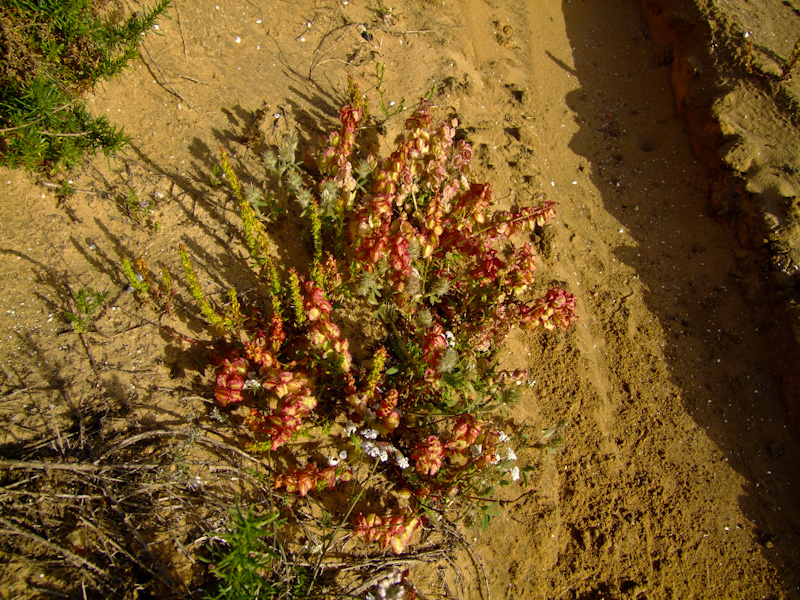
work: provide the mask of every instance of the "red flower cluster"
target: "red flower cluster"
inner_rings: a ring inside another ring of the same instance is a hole
[[[533,304],[522,316],[522,323],[534,326],[538,326],[551,331],[557,327],[567,328],[578,320],[575,311],[577,301],[575,296],[560,288],[554,288],[548,291],[544,299],[536,300]]]
[[[360,513],[355,520],[354,532],[356,536],[361,537],[368,542],[378,542],[383,550],[390,548],[394,554],[401,554],[409,543],[415,532],[422,524],[421,518],[406,513],[385,517],[381,517],[375,514],[364,515]]]
[[[432,435],[425,440],[419,442],[413,449],[410,456],[415,462],[415,468],[419,473],[427,475],[435,475],[441,467],[445,454],[445,447],[436,436]]]
[[[270,370],[266,377],[261,383],[264,390],[273,392],[278,399],[277,407],[267,415],[253,407],[245,422],[252,431],[264,433],[269,436],[272,450],[276,449],[288,442],[301,428],[304,420],[313,410],[317,406],[318,402],[312,391],[313,385],[310,377],[299,371],[290,371],[277,368]]]
[[[323,143],[327,142],[327,146],[318,160],[318,165],[321,171],[329,177],[321,182],[320,189],[324,186],[326,181],[332,180],[342,194],[345,208],[352,205],[353,192],[356,188],[357,183],[352,174],[352,166],[350,158],[355,140],[355,132],[362,115],[360,110],[354,108],[349,105],[344,105],[340,111],[340,120],[342,124],[341,130],[330,134]]]
[[[355,258],[365,270],[372,271],[379,261],[386,258],[390,268],[386,277],[391,289],[389,296],[401,308],[423,298],[417,291],[418,285],[410,285],[413,278],[419,279],[424,267],[413,265],[412,247],[418,245],[422,259],[429,262],[443,260],[453,251],[461,255],[473,289],[480,288],[481,311],[490,305],[504,302],[508,293],[519,296],[530,288],[537,263],[533,246],[529,243],[514,251],[507,261],[500,257],[509,237],[520,231],[542,225],[554,214],[552,201],[544,201],[541,205],[496,212],[490,221],[486,213],[492,203],[491,186],[468,181],[473,150],[464,140],[455,143],[457,120],[452,119],[433,127],[433,116],[428,103],[422,100],[420,105],[406,122],[406,131],[394,152],[379,164],[370,191],[355,208],[349,228]],[[428,372],[428,378],[435,378],[434,372]]]
[[[323,359],[328,359],[335,355],[339,357],[339,367],[344,372],[348,372],[352,364],[352,357],[349,351],[349,341],[341,336],[340,329],[330,319],[330,314],[333,306],[325,298],[324,292],[311,281],[307,281],[303,283],[305,290],[304,308],[306,316],[310,324],[308,339],[314,347],[321,351]]]
[[[397,389],[391,389],[382,397],[375,411],[376,417],[380,420],[379,425],[382,433],[390,433],[396,429],[400,423],[400,413],[396,408],[398,403],[399,395]]]
[[[427,331],[426,329],[422,347],[423,359],[427,366],[425,373],[425,381],[429,383],[437,383],[441,377],[438,368],[441,357],[448,345],[446,340],[444,328],[438,323],[434,323]]]
[[[524,245],[516,250],[509,262],[509,267],[505,274],[503,281],[503,286],[510,289],[517,295],[523,294],[532,284],[534,280],[534,272],[537,267],[537,256],[531,244],[526,242]]]
[[[224,360],[216,378],[215,396],[222,406],[242,402],[244,398],[243,394],[248,377],[251,368],[260,370],[261,376],[253,379],[253,388],[272,393],[277,399],[277,408],[266,415],[256,408],[252,408],[246,422],[252,431],[262,432],[270,436],[272,449],[276,449],[290,440],[293,435],[301,428],[303,421],[317,405],[317,401],[312,392],[313,385],[309,377],[300,371],[291,371],[283,368],[265,346],[265,338],[261,333],[255,340],[244,342],[247,357],[238,356]]]
[[[231,352],[231,357],[223,360],[216,377],[215,396],[219,403],[224,407],[234,403],[241,403],[244,399],[243,393],[249,372],[256,367],[252,363],[264,368],[271,368],[278,365],[273,353],[279,350],[285,339],[282,319],[277,315],[273,315],[270,324],[270,331],[268,335],[261,331],[257,331],[253,339],[244,341],[243,345],[246,356],[242,358],[237,351]]]
[[[496,444],[496,434],[484,434],[484,423],[470,414],[460,416],[455,422],[449,439],[445,444],[437,437],[432,435],[416,444],[411,453],[411,457],[415,462],[415,469],[419,474],[435,476],[443,467],[443,462],[446,457],[457,455],[468,455],[469,449],[482,440],[488,451],[483,450],[475,455],[469,454],[471,461],[482,466],[491,458],[492,451]]]
[[[304,469],[291,470],[288,474],[280,474],[275,477],[274,489],[285,488],[287,492],[293,493],[297,492],[301,496],[305,497],[311,490],[321,488],[324,484],[329,489],[333,489],[338,481],[350,481],[353,476],[352,470],[345,468],[338,469],[334,467],[329,467],[321,470],[309,462]]]
[[[471,415],[461,415],[454,425],[450,440],[445,446],[449,451],[456,452],[463,452],[473,445],[482,433],[482,423]]]
[[[276,313],[271,316],[269,330],[266,332],[259,330],[253,339],[244,341],[243,344],[246,354],[249,359],[265,369],[273,368],[278,365],[275,354],[279,353],[282,346],[286,339],[286,333],[283,326],[283,319]]]
[[[232,403],[238,403],[243,401],[243,395],[244,385],[247,378],[249,363],[249,359],[242,357],[236,357],[231,360],[225,358],[217,374],[215,390],[215,397],[222,406],[225,407]]]
[[[458,122],[454,119],[435,130],[431,128],[433,117],[428,101],[422,100],[419,107],[406,122],[406,134],[394,152],[383,161],[376,173],[371,190],[364,203],[356,212],[349,226],[356,259],[364,263],[364,268],[372,270],[377,262],[385,257],[389,258],[393,273],[390,277],[395,293],[402,296],[411,270],[411,258],[409,247],[413,241],[421,243],[424,258],[430,258],[444,230],[443,221],[449,209],[449,201],[460,189],[472,153],[467,144],[462,141],[454,152],[453,140]]]
[[[537,226],[542,227],[548,219],[555,216],[554,206],[555,202],[551,200],[546,200],[539,205],[534,207],[526,207],[511,211],[499,211],[494,215],[492,224],[493,236],[511,236],[522,230],[532,230]]]

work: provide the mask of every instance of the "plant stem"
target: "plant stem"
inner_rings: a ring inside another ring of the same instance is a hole
[[[314,572],[310,583],[306,592],[306,596],[310,595],[320,571],[321,564],[326,553],[333,543],[335,537],[348,519],[358,502],[364,494],[367,488],[367,485],[374,475],[377,469],[378,461],[374,461],[372,468],[364,484],[360,488],[359,492],[350,501],[347,511],[328,538],[328,540],[321,551],[320,555],[314,568]]]

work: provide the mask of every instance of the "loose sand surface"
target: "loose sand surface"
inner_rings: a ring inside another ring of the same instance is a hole
[[[366,92],[374,86],[376,63],[386,65],[385,98],[412,104],[434,86],[438,116],[456,115],[476,155],[477,179],[489,181],[501,206],[527,205],[542,195],[557,202],[556,214],[542,239],[541,287],[557,282],[578,296],[580,321],[565,333],[513,336],[503,360],[530,369],[532,381],[512,417],[539,430],[566,419],[566,447],[554,455],[526,452],[520,459],[539,467],[528,489],[514,491],[504,513],[485,532],[467,530],[475,554],[460,552],[461,579],[425,567],[418,575],[425,597],[486,598],[487,583],[493,600],[800,598],[800,449],[790,430],[769,332],[776,328],[763,252],[747,243],[739,221],[711,204],[721,179],[708,160],[697,160],[704,141],[690,110],[674,101],[675,55],[664,32],[654,36],[636,0],[405,1],[383,16],[372,1],[178,0],[131,70],[91,95],[90,108],[122,125],[133,140],[126,154],[110,164],[99,159],[72,176],[79,192],[60,203],[39,178],[22,172],[0,171],[0,362],[7,370],[0,410],[0,443],[12,448],[22,440],[54,434],[47,424],[68,412],[57,386],[68,387],[71,398],[110,406],[116,428],[177,428],[190,416],[207,421],[213,389],[199,373],[181,367],[181,350],[136,303],[121,274],[120,261],[140,256],[179,272],[177,246],[184,243],[208,275],[204,282],[212,291],[249,281],[231,241],[233,206],[209,184],[220,144],[243,166],[253,154],[242,142],[258,110],[267,110],[266,142],[273,143],[292,128],[311,144],[335,125],[349,73]],[[797,180],[798,136],[768,93],[757,95],[765,113],[738,88],[729,86],[727,133],[715,140],[754,194],[784,185],[774,196],[776,218],[785,225]],[[703,17],[719,41],[734,25],[753,21],[755,68],[780,70],[800,33],[797,4],[774,2],[769,23],[747,0],[735,0],[724,10],[713,3]],[[90,332],[79,337],[61,319],[69,292],[87,286],[110,293]],[[123,202],[129,186],[156,208],[136,222]],[[201,335],[179,310],[161,323],[188,334]],[[25,573],[6,570],[4,585],[21,595]],[[791,85],[782,96],[791,110]],[[694,74],[683,81],[690,94]]]

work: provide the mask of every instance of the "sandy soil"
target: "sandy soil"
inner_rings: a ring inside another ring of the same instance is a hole
[[[768,333],[776,322],[766,295],[764,255],[742,245],[742,234],[709,203],[720,176],[695,158],[702,136],[679,117],[693,114],[674,99],[675,70],[663,36],[652,36],[636,0],[528,0],[524,2],[408,0],[381,20],[374,3],[359,0],[316,2],[179,0],[130,72],[97,90],[89,106],[122,124],[133,139],[129,153],[109,165],[99,160],[72,176],[79,192],[62,203],[28,174],[3,170],[0,182],[0,355],[7,391],[27,387],[26,393],[2,396],[0,433],[5,447],[41,434],[66,408],[51,388],[65,384],[80,402],[125,406],[141,428],[179,425],[210,406],[186,392],[207,383],[126,290],[119,263],[139,255],[177,268],[177,244],[185,244],[206,272],[204,285],[221,290],[229,283],[248,284],[238,249],[232,249],[231,207],[209,183],[220,144],[245,168],[251,155],[241,141],[259,108],[269,110],[268,142],[295,127],[310,141],[333,126],[349,73],[367,90],[373,85],[376,62],[385,64],[387,98],[412,102],[435,85],[440,115],[456,114],[476,152],[479,173],[503,204],[531,202],[538,193],[558,201],[557,216],[544,239],[540,285],[560,281],[579,298],[580,324],[568,332],[512,339],[506,361],[531,368],[534,383],[513,418],[541,428],[567,418],[567,445],[556,455],[525,454],[523,460],[540,466],[530,491],[516,498],[485,534],[469,531],[493,599],[800,598],[800,448],[790,432]],[[731,143],[721,154],[736,157],[752,193],[772,189],[771,166],[796,162],[797,135],[772,102],[773,138],[763,143],[744,126],[713,144]],[[736,0],[726,12],[712,3],[698,26],[731,33],[723,18],[758,21],[758,42],[772,31],[789,42],[756,53],[782,65],[800,31],[797,7],[775,1],[788,12],[770,23],[749,13],[751,2]],[[109,292],[107,304],[82,339],[62,322],[70,291],[88,287]],[[444,578],[452,598],[486,598],[483,576],[470,577],[465,557],[463,582]],[[787,245],[794,242],[783,204],[798,182],[785,170],[779,204]],[[166,325],[197,336],[199,325],[180,311]],[[131,211],[124,201],[130,187],[153,208]],[[420,582],[445,594],[435,571],[421,571]],[[736,113],[743,119],[750,105],[741,92]]]

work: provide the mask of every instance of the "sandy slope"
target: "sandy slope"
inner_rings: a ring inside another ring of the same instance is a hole
[[[1,357],[32,381],[56,376],[70,382],[76,394],[93,398],[92,383],[99,378],[108,399],[132,405],[145,425],[178,421],[187,409],[176,389],[191,384],[192,372],[173,380],[179,359],[151,324],[141,322],[119,275],[119,260],[138,255],[175,264],[177,242],[186,243],[207,268],[214,285],[247,280],[239,261],[229,253],[228,207],[216,203],[207,179],[219,144],[246,162],[247,150],[238,142],[262,102],[278,117],[266,133],[277,137],[293,126],[309,141],[332,126],[348,72],[369,89],[377,60],[387,65],[387,96],[412,100],[436,84],[441,114],[456,113],[476,151],[480,173],[503,204],[532,202],[539,193],[558,201],[557,216],[544,240],[541,286],[558,280],[579,297],[581,322],[567,333],[514,338],[508,350],[508,364],[530,367],[534,381],[513,417],[541,428],[567,418],[567,448],[549,458],[526,452],[521,460],[540,466],[534,485],[482,534],[470,532],[494,599],[800,598],[799,446],[789,435],[765,335],[770,316],[752,311],[740,292],[754,278],[753,257],[739,245],[732,230],[712,219],[707,202],[712,181],[697,160],[673,105],[668,66],[651,41],[638,3],[633,0],[409,1],[397,6],[393,17],[378,22],[369,2],[287,2],[179,0],[173,18],[160,24],[161,37],[147,39],[143,64],[98,92],[91,105],[124,125],[134,141],[125,161],[106,167],[99,161],[76,180],[81,188],[111,191],[109,198],[78,193],[62,207],[21,173],[4,171],[0,195]],[[58,324],[59,298],[66,288],[89,284],[111,290],[111,307],[99,321],[89,349],[95,372],[79,340]],[[123,185],[135,186],[141,198],[163,193],[155,217],[163,226],[157,233],[133,225],[114,199]],[[486,598],[481,578],[464,557],[464,581],[446,580],[453,597]],[[2,405],[8,429],[4,442],[23,434],[9,401]],[[437,585],[435,573],[422,572],[426,585]],[[366,24],[369,35],[360,36],[356,23]]]

